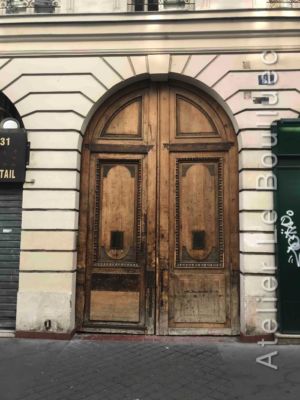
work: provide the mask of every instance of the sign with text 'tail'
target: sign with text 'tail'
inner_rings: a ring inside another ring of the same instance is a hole
[[[0,183],[9,182],[24,182],[25,180],[27,157],[28,159],[28,149],[27,132],[23,129],[0,129]]]

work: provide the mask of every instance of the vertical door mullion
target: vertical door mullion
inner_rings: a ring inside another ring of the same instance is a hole
[[[159,150],[159,170],[158,174],[159,184],[159,192],[158,197],[159,201],[158,208],[159,217],[158,226],[158,233],[157,237],[158,243],[158,289],[159,329],[158,333],[164,335],[168,333],[168,292],[169,270],[169,153],[168,148],[164,145],[169,143],[170,137],[170,95],[169,87],[166,85],[161,85],[159,91],[159,103],[158,114],[159,128],[158,132]]]

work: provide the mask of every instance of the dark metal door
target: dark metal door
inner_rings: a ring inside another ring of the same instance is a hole
[[[275,128],[278,136],[278,144],[275,148],[275,152],[278,157],[278,163],[275,169],[277,180],[277,190],[275,198],[275,203],[277,214],[277,260],[279,285],[278,289],[279,301],[279,313],[280,331],[283,333],[300,333],[300,238],[300,129],[300,120],[281,120]]]
[[[278,187],[277,198],[277,210],[279,217],[278,221],[279,225],[278,250],[279,278],[280,318],[282,332],[300,332],[300,270],[299,240],[300,216],[300,164],[287,166],[280,165],[277,170]]]
[[[16,305],[18,284],[20,249],[21,216],[22,210],[22,184],[1,184],[0,187],[0,329],[14,329],[16,317]]]

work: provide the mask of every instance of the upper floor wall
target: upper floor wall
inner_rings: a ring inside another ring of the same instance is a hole
[[[167,11],[197,11],[239,9],[256,9],[279,8],[300,8],[300,0],[99,0],[6,0],[0,1],[0,11],[2,15],[42,13],[49,14],[57,14],[90,13],[94,14],[99,13],[105,13],[144,12]]]

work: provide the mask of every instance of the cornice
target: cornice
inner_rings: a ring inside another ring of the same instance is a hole
[[[66,24],[79,23],[83,24],[96,23],[104,24],[114,22],[120,23],[129,22],[156,23],[190,21],[233,20],[234,19],[268,19],[272,18],[283,19],[300,19],[300,9],[286,10],[288,9],[241,9],[237,10],[220,10],[190,11],[186,12],[182,11],[162,12],[155,13],[151,12],[104,13],[82,14],[49,14],[45,15],[39,14],[12,14],[0,16],[0,25],[25,24],[23,25],[34,24]]]
[[[109,14],[39,15],[26,15],[4,16],[0,17],[0,55],[6,57],[10,56],[67,55],[82,55],[129,54],[148,54],[168,52],[179,53],[252,52],[272,49],[280,51],[291,49],[297,51],[300,47],[300,10],[252,10],[195,12],[139,13]]]

